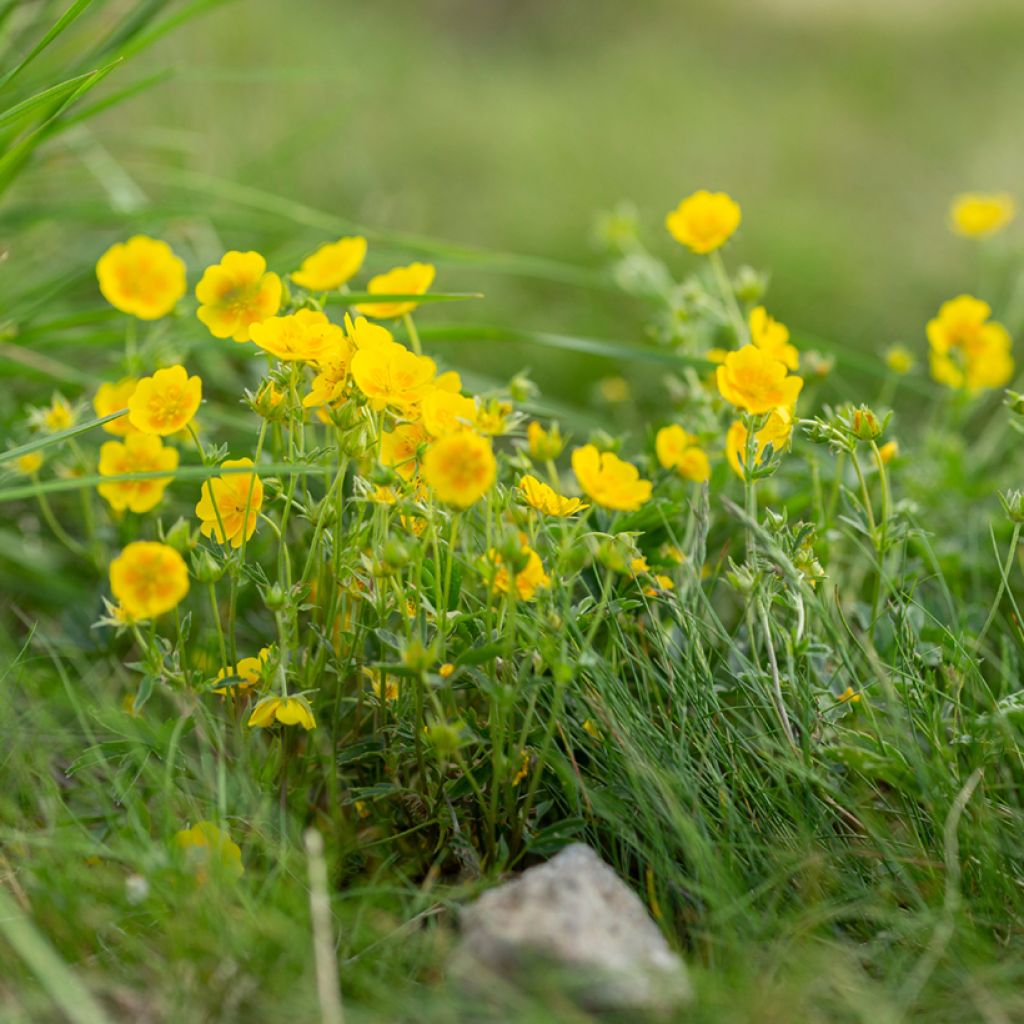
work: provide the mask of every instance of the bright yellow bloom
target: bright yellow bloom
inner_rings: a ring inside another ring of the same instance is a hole
[[[418,457],[420,449],[430,440],[430,436],[421,423],[406,423],[397,425],[394,430],[383,432],[381,439],[381,460],[384,465],[391,467],[405,480],[410,480],[418,468]]]
[[[914,354],[905,346],[896,344],[889,347],[885,354],[885,363],[889,370],[898,375],[905,375],[911,372],[914,368],[916,361]]]
[[[153,376],[141,378],[128,402],[130,424],[138,431],[165,436],[184,430],[192,420],[201,402],[202,394],[202,382],[198,376],[189,377],[183,365],[177,365],[157,371]]]
[[[561,496],[552,488],[528,473],[520,479],[519,486],[526,503],[537,510],[554,517],[568,517],[590,507],[580,499]]]
[[[366,317],[360,316],[353,319],[347,312],[344,317],[345,333],[356,350],[396,343],[392,332],[382,325],[371,322]]]
[[[454,674],[456,666],[453,663],[447,662],[441,665],[438,670],[438,674],[444,679],[448,679]]]
[[[353,277],[361,267],[367,251],[367,241],[363,236],[343,237],[336,242],[325,244],[303,261],[299,270],[291,275],[292,280],[301,287],[312,292],[325,292],[339,288]]]
[[[307,731],[316,728],[316,721],[311,708],[304,697],[286,697],[270,696],[262,699],[254,707],[247,724],[251,727],[265,728],[273,725],[275,721],[285,725],[300,725]]]
[[[772,411],[764,427],[755,434],[755,463],[759,462],[767,446],[771,444],[775,452],[782,450],[789,442],[792,433],[793,419],[791,412],[784,407]],[[732,423],[728,430],[726,438],[726,455],[731,467],[740,478],[744,478],[744,466],[746,458],[747,431],[742,421],[738,420]]]
[[[437,366],[429,357],[416,355],[398,343],[360,348],[352,359],[350,371],[354,381],[375,410],[380,410],[389,407],[401,412],[408,411],[422,401],[431,389]]]
[[[437,438],[459,431],[473,428],[476,422],[477,406],[473,399],[442,389],[436,388],[423,398],[421,408],[421,422],[431,436]]]
[[[216,338],[231,338],[240,343],[250,340],[252,326],[275,315],[280,307],[282,294],[282,285],[278,274],[267,272],[265,258],[256,252],[229,251],[222,258],[220,263],[207,268],[196,288],[196,297],[200,304],[196,314]]]
[[[769,356],[754,345],[748,345],[727,355],[723,364],[716,368],[716,381],[722,397],[732,404],[755,415],[768,412],[777,407],[793,407],[803,386],[803,379],[794,375],[787,376],[787,368],[785,364]]]
[[[550,586],[550,578],[545,572],[539,555],[527,544],[523,544],[520,552],[527,557],[524,567],[518,572],[511,574],[500,553],[495,548],[488,551],[488,557],[497,567],[492,583],[493,591],[500,593],[508,593],[513,584],[517,595],[520,600],[528,601],[534,598],[537,591]],[[514,580],[510,579],[514,574]]]
[[[155,320],[171,312],[186,290],[186,268],[182,260],[176,256],[166,242],[137,234],[126,242],[115,244],[100,257],[96,269],[100,290],[106,300],[117,309],[144,320]]]
[[[261,682],[264,669],[270,657],[271,650],[269,646],[260,649],[257,656],[252,656],[240,659],[234,668],[224,667],[219,670],[215,678],[215,682],[222,679],[231,678],[238,679],[234,685],[223,687],[215,687],[219,693],[233,695],[239,691],[249,689]]]
[[[456,394],[462,393],[462,382],[460,374],[456,371],[450,370],[442,373],[437,376],[434,382],[436,388]]]
[[[605,508],[620,511],[636,511],[651,497],[652,483],[639,477],[639,472],[633,465],[620,459],[612,452],[599,452],[595,446],[589,444],[572,451],[572,467],[581,488],[595,503]]]
[[[40,409],[33,409],[30,421],[33,426],[47,433],[58,433],[69,429],[75,424],[77,417],[74,409],[66,399],[58,393],[53,393],[50,406]]]
[[[44,458],[40,452],[30,452],[18,457],[15,461],[15,465],[18,471],[27,476],[32,476],[36,474],[43,464]]]
[[[894,439],[882,445],[879,449],[879,454],[883,464],[888,465],[899,453],[899,449],[898,442]]]
[[[436,268],[431,264],[415,262],[409,265],[394,268],[383,274],[372,277],[367,286],[367,292],[372,294],[393,295],[421,295],[427,292],[435,278]],[[400,302],[364,303],[355,307],[358,312],[367,316],[379,319],[388,319],[400,317],[415,310],[418,304],[414,301],[398,301]]]
[[[1013,377],[1014,363],[1011,353],[1012,341],[1003,324],[989,320],[991,309],[987,303],[966,294],[943,303],[937,317],[927,323],[932,376],[935,380],[952,388],[965,388],[968,392],[1004,386]]]
[[[296,361],[315,362],[340,349],[347,350],[347,343],[342,327],[332,323],[324,313],[307,309],[303,309],[293,314],[282,316],[273,316],[251,326],[250,338],[256,345],[283,361]]]
[[[316,359],[317,373],[313,380],[310,392],[303,400],[303,407],[339,404],[345,396],[345,388],[348,378],[353,351],[350,339],[342,333],[339,343]]]
[[[955,197],[951,206],[949,214],[951,230],[960,235],[973,238],[984,238],[1001,231],[1014,219],[1016,212],[1016,205],[1013,197],[1007,193],[984,194],[980,193],[965,193]]]
[[[564,441],[558,429],[557,424],[552,425],[550,431],[544,429],[538,421],[531,421],[527,428],[527,446],[531,458],[538,461],[547,461],[557,459],[564,448]]]
[[[710,478],[711,468],[707,455],[699,445],[697,438],[675,423],[661,429],[656,436],[656,453],[661,467],[675,469],[683,478],[696,482],[702,482]]]
[[[768,356],[781,362],[791,371],[796,371],[799,364],[799,352],[790,342],[790,333],[786,326],[769,315],[764,306],[758,306],[750,311],[748,322],[753,344]]]
[[[491,443],[487,438],[466,431],[449,435],[434,442],[427,450],[423,460],[423,477],[440,501],[466,509],[484,495],[494,483],[497,466]]]
[[[176,449],[163,446],[160,436],[133,432],[122,441],[108,441],[101,446],[98,467],[101,476],[114,476],[135,473],[175,470],[179,462],[179,455]],[[129,511],[141,514],[150,510],[160,502],[167,487],[172,481],[172,476],[131,481],[116,481],[98,485],[97,490],[115,511]]]
[[[183,851],[187,861],[200,882],[205,882],[211,873],[235,879],[244,873],[239,846],[233,842],[228,834],[209,821],[201,821],[190,828],[178,831],[174,836],[175,845]]]
[[[254,534],[265,491],[261,479],[255,473],[231,473],[206,481],[202,484],[202,497],[194,509],[201,522],[200,530],[204,537],[213,536],[219,543],[238,548]],[[222,470],[237,467],[251,467],[255,464],[248,458],[228,460],[221,465]]]
[[[481,433],[493,436],[501,436],[507,432],[508,422],[508,417],[512,411],[511,403],[498,399],[492,399],[479,409],[476,416],[476,427]]]
[[[741,211],[739,206],[727,193],[701,190],[683,200],[676,209],[666,216],[666,227],[676,240],[698,254],[707,254],[721,247],[732,235],[740,225]]]
[[[93,400],[93,407],[97,417],[103,417],[127,408],[129,400],[134,392],[138,382],[136,378],[127,377],[115,383],[106,382],[100,385]],[[103,424],[103,430],[116,436],[125,436],[134,430],[127,414]]]
[[[129,616],[137,621],[153,618],[176,607],[189,591],[188,571],[182,556],[171,546],[157,542],[137,541],[127,545],[118,557],[111,562],[109,573],[112,593]]]

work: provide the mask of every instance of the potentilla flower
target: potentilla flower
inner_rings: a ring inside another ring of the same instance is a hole
[[[77,414],[69,402],[60,394],[55,392],[52,397],[50,406],[32,409],[29,418],[30,425],[43,432],[53,434],[67,430],[74,426],[77,419]]]
[[[498,399],[493,399],[481,406],[477,412],[475,425],[478,431],[489,436],[503,436],[508,430],[508,418],[513,408],[510,402]]]
[[[955,197],[951,206],[949,216],[951,230],[960,235],[973,238],[984,238],[1001,231],[1013,220],[1016,214],[1016,204],[1013,197],[1007,193],[964,193]]]
[[[353,357],[350,369],[353,380],[375,410],[390,408],[399,412],[407,412],[419,404],[432,388],[437,365],[429,357],[416,355],[398,343],[360,348]]]
[[[201,402],[202,394],[202,382],[198,376],[189,376],[183,365],[177,365],[156,371],[152,376],[140,379],[128,401],[129,419],[131,426],[144,433],[168,436],[183,430],[190,424]]]
[[[636,511],[651,497],[652,482],[641,479],[635,466],[618,458],[613,452],[601,452],[593,445],[588,444],[572,452],[572,467],[582,490],[598,505],[615,511]]]
[[[435,378],[434,385],[437,389],[450,392],[454,394],[459,394],[463,391],[461,376],[457,371],[449,370],[440,374]]]
[[[700,446],[697,437],[689,433],[676,423],[660,429],[656,437],[656,452],[659,462],[663,468],[674,469],[685,479],[697,482],[703,482],[709,478],[711,472],[710,463],[706,454]]]
[[[355,350],[396,343],[392,332],[382,325],[374,323],[363,316],[353,318],[347,312],[344,317],[344,328],[346,334]]]
[[[524,567],[519,572],[511,572],[498,551],[492,548],[488,553],[488,559],[497,566],[492,582],[493,591],[500,593],[509,593],[511,585],[515,587],[515,591],[520,600],[528,601],[534,598],[537,591],[550,586],[550,578],[544,570],[540,557],[529,545],[524,543],[521,548],[521,552],[525,559]]]
[[[188,571],[182,556],[170,545],[149,541],[137,541],[127,545],[120,555],[111,562],[109,573],[112,593],[129,616],[136,620],[145,620],[153,618],[176,607],[189,591]]]
[[[258,346],[283,361],[317,362],[339,351],[348,351],[348,342],[341,327],[331,322],[323,312],[303,309],[293,314],[282,316],[273,316],[251,326],[250,331],[251,340]]]
[[[431,264],[415,262],[406,266],[397,267],[372,278],[367,285],[367,292],[373,294],[390,295],[421,295],[427,292],[435,278],[436,268]],[[414,301],[398,301],[400,302],[364,303],[355,307],[358,312],[367,316],[379,319],[388,319],[400,317],[415,310],[418,304]]]
[[[431,436],[437,438],[462,430],[471,429],[475,426],[477,417],[477,407],[474,399],[436,387],[423,398],[421,408],[421,422]]]
[[[202,496],[194,510],[201,523],[200,529],[203,536],[214,537],[220,544],[228,544],[237,549],[254,534],[264,495],[263,483],[257,474],[240,472],[224,475],[204,482],[202,486]],[[250,458],[224,461],[220,469],[255,466]]]
[[[540,462],[552,461],[558,458],[564,448],[565,444],[556,424],[552,425],[551,429],[547,430],[537,421],[531,421],[527,428],[527,448],[531,458]]]
[[[962,295],[944,303],[940,308],[938,316],[927,323],[931,369],[934,379],[952,388],[964,388],[969,392],[1003,386],[1013,377],[1014,363],[1011,353],[1012,341],[1003,324],[989,320],[991,309],[988,304],[969,295]]]
[[[186,291],[186,268],[182,260],[176,256],[166,242],[138,234],[126,242],[115,244],[100,257],[96,269],[100,290],[106,300],[118,310],[144,320],[153,320],[169,314]]]
[[[772,411],[764,427],[755,434],[755,463],[759,462],[767,446],[771,444],[775,452],[781,451],[788,445],[792,433],[793,417],[789,409],[779,408]],[[744,466],[746,459],[747,431],[742,421],[736,420],[729,427],[726,438],[726,454],[730,465],[739,478],[744,479]]]
[[[302,262],[300,269],[291,275],[292,280],[301,287],[313,292],[325,292],[339,288],[351,279],[361,268],[367,249],[367,241],[363,236],[342,237],[336,242],[325,244]]]
[[[164,446],[159,436],[136,431],[128,435],[123,441],[108,441],[101,446],[97,471],[103,476],[117,476],[135,473],[162,471],[173,471],[179,464],[179,455],[176,449]],[[147,512],[160,502],[167,487],[172,482],[173,476],[132,481],[119,480],[98,485],[97,490],[115,511]]]
[[[781,362],[791,371],[797,371],[799,363],[799,352],[789,341],[790,333],[786,326],[769,315],[764,306],[758,306],[751,310],[748,320],[748,324],[753,344],[768,356]]]
[[[427,449],[422,466],[423,477],[440,501],[462,508],[467,508],[481,498],[493,486],[497,467],[490,439],[466,431],[446,436],[436,441]]]
[[[769,412],[775,408],[794,406],[804,381],[796,375],[787,375],[787,368],[784,363],[769,356],[754,345],[747,345],[737,351],[728,353],[724,361],[716,370],[716,381],[722,397],[732,404],[754,415]]]
[[[44,456],[38,451],[24,454],[15,459],[15,466],[18,472],[27,476],[34,476],[42,466],[44,462]]]
[[[178,831],[174,836],[175,845],[182,850],[187,862],[200,882],[206,882],[211,874],[234,878],[240,877],[244,873],[239,846],[233,842],[228,834],[209,821],[201,821],[190,828]]]
[[[233,685],[221,687],[214,687],[220,694],[233,695],[240,691],[249,689],[259,684],[262,680],[264,669],[270,657],[271,649],[269,646],[260,649],[257,656],[240,659],[234,668],[224,667],[219,670],[214,681],[231,678],[236,680]]]
[[[420,422],[398,424],[393,431],[385,431],[381,437],[381,460],[383,464],[392,468],[405,480],[409,480],[416,474],[420,449],[430,441],[430,436]]]
[[[277,274],[266,271],[266,261],[259,253],[230,251],[223,256],[220,263],[207,268],[196,288],[196,297],[200,304],[196,314],[216,338],[231,338],[240,343],[250,340],[251,326],[275,315],[280,307],[282,292],[281,280]]]
[[[127,409],[129,400],[134,392],[138,382],[136,378],[128,377],[114,383],[107,382],[100,385],[93,400],[93,407],[97,417],[108,416],[122,409]],[[103,424],[103,429],[110,434],[123,437],[133,431],[128,414],[124,415]]]
[[[898,442],[894,439],[887,442],[879,448],[879,455],[882,461],[883,465],[889,464],[892,460],[898,456],[899,452]]]
[[[310,407],[339,404],[345,397],[346,388],[353,351],[350,340],[342,334],[342,342],[316,359],[317,372],[313,380],[309,394],[303,400],[303,407]]]
[[[566,497],[558,494],[555,490],[532,475],[526,474],[518,481],[523,498],[528,505],[545,514],[555,517],[567,517],[589,508],[581,499]]]
[[[286,697],[270,696],[262,699],[255,706],[248,720],[248,726],[253,727],[264,728],[272,726],[275,721],[287,726],[300,725],[307,731],[316,728],[316,721],[308,701],[302,696]]]
[[[682,201],[677,208],[666,216],[666,227],[675,239],[695,253],[706,254],[718,249],[728,240],[739,226],[741,219],[740,206],[726,193],[700,190]]]
[[[896,344],[889,347],[885,353],[885,363],[889,370],[898,375],[905,375],[911,372],[916,364],[916,359],[913,353],[905,346]]]

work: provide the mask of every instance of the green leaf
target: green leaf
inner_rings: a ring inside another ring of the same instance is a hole
[[[89,7],[93,0],[75,0],[71,7],[59,18],[39,42],[21,62],[0,78],[0,91],[7,86],[66,29]]]

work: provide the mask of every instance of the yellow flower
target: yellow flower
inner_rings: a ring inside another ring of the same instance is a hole
[[[582,490],[597,504],[605,508],[620,511],[633,511],[638,509],[651,497],[652,485],[650,481],[640,479],[638,470],[633,465],[618,458],[613,452],[600,453],[594,445],[587,445],[572,451],[572,467]]]
[[[462,393],[462,383],[460,374],[456,371],[450,370],[442,373],[437,376],[434,382],[436,388],[456,394]]]
[[[965,193],[955,197],[949,212],[951,230],[965,237],[978,238],[987,237],[1002,230],[1014,219],[1016,212],[1016,205],[1012,196],[1007,193],[984,194],[980,193]]]
[[[375,276],[368,283],[367,292],[372,294],[393,295],[420,295],[426,293],[433,282],[436,272],[435,267],[430,264],[415,262],[406,266],[396,267],[383,274]],[[359,313],[379,319],[388,319],[400,317],[415,310],[418,304],[414,301],[398,301],[400,302],[365,303],[355,307]]]
[[[769,315],[764,306],[756,306],[750,313],[748,323],[753,344],[768,356],[781,362],[791,371],[796,371],[799,364],[799,355],[797,349],[789,342],[790,334],[786,326]]]
[[[431,436],[437,438],[459,431],[473,428],[477,415],[477,408],[474,399],[442,389],[436,388],[423,398],[421,409],[421,422]]]
[[[775,452],[782,450],[789,442],[792,433],[793,417],[787,408],[779,408],[772,411],[764,427],[755,434],[755,463],[759,463],[767,446],[771,444]],[[743,480],[746,455],[747,431],[742,421],[738,420],[732,423],[728,430],[726,438],[726,453],[728,461],[736,474]]]
[[[598,383],[598,392],[602,400],[611,404],[621,404],[628,401],[631,396],[631,389],[628,381],[623,376],[609,376],[601,379]]]
[[[249,332],[251,340],[259,347],[284,361],[297,361],[316,362],[339,350],[347,351],[347,343],[342,327],[332,323],[324,313],[307,309],[303,309],[293,314],[282,316],[272,316],[258,323],[253,323]]]
[[[482,433],[492,436],[500,436],[506,433],[508,416],[512,411],[512,406],[509,402],[498,399],[493,399],[482,406],[476,414],[476,428]]]
[[[589,505],[585,504],[578,498],[571,498],[562,496],[532,475],[526,474],[520,480],[519,485],[524,499],[531,507],[548,515],[556,517],[567,517],[589,508]]]
[[[179,453],[173,448],[165,447],[158,435],[135,432],[128,435],[123,441],[108,441],[100,447],[98,470],[101,476],[116,476],[134,473],[161,471],[173,471],[179,464]],[[133,481],[123,480],[98,485],[97,490],[115,511],[147,512],[160,502],[167,487],[173,481],[172,476]]]
[[[600,730],[591,718],[586,718],[581,725],[581,728],[593,738],[600,738]]]
[[[675,239],[695,253],[707,254],[721,247],[737,229],[741,220],[740,206],[726,193],[700,190],[682,201],[677,208],[666,216],[666,227]]]
[[[389,407],[401,412],[407,411],[422,401],[431,389],[436,370],[435,362],[428,357],[416,355],[397,343],[360,348],[352,359],[350,371],[356,384],[376,411]]]
[[[100,385],[93,400],[93,407],[97,417],[104,417],[123,409],[127,409],[128,403],[138,383],[137,379],[129,377],[114,383],[107,382]],[[125,436],[133,430],[127,413],[122,416],[103,424],[103,430],[116,436]]]
[[[793,407],[803,386],[803,379],[794,375],[788,376],[786,364],[769,356],[754,345],[748,345],[727,355],[723,364],[717,367],[716,374],[717,385],[722,397],[732,404],[754,415],[768,412],[778,407]]]
[[[77,417],[74,409],[66,399],[58,393],[54,393],[50,405],[45,408],[33,410],[30,422],[37,428],[47,433],[58,433],[69,429],[75,424]]]
[[[1013,377],[1014,363],[1011,353],[1012,341],[1003,324],[989,320],[991,309],[987,303],[966,294],[944,303],[940,308],[938,316],[927,323],[932,376],[935,380],[952,388],[964,388],[969,392],[1003,386]]]
[[[128,615],[137,620],[153,618],[176,607],[189,591],[188,570],[180,554],[169,545],[148,541],[137,541],[127,545],[118,557],[111,562],[109,573],[112,593]]]
[[[383,432],[381,439],[381,460],[384,465],[391,467],[405,480],[409,480],[417,472],[419,449],[430,440],[430,436],[420,423],[407,423],[396,426],[394,430]]]
[[[339,403],[345,396],[345,388],[348,378],[352,354],[351,341],[342,333],[339,343],[316,359],[317,373],[313,380],[310,392],[302,401],[305,408]]]
[[[497,467],[491,443],[488,439],[467,431],[449,435],[436,441],[427,449],[423,462],[423,477],[440,501],[466,509],[484,495],[494,483]]]
[[[153,376],[141,378],[128,401],[129,419],[132,427],[141,432],[167,436],[183,430],[188,426],[199,407],[202,396],[202,382],[198,376],[189,377],[183,365],[177,365],[157,371]]]
[[[493,591],[500,593],[508,593],[512,584],[520,600],[528,601],[534,598],[537,591],[550,586],[550,578],[545,572],[539,555],[527,544],[523,544],[521,550],[525,558],[525,566],[519,571],[511,574],[501,555],[495,548],[488,551],[488,557],[497,567],[492,583]]]
[[[265,258],[256,252],[229,251],[222,258],[220,263],[207,268],[196,288],[196,297],[200,304],[196,314],[216,338],[230,338],[241,343],[250,340],[250,327],[275,315],[280,307],[282,292],[281,280],[276,273],[267,272]]]
[[[233,686],[215,687],[219,693],[232,695],[241,690],[249,689],[261,682],[264,668],[271,654],[271,647],[262,647],[256,657],[248,657],[240,659],[234,668],[224,667],[219,670],[215,678],[215,682],[222,679],[234,678],[238,680]]]
[[[438,674],[444,679],[448,679],[454,674],[456,666],[453,663],[447,662],[441,665],[438,670]]]
[[[201,523],[200,530],[204,537],[213,536],[221,544],[228,544],[237,549],[254,534],[264,495],[263,483],[257,474],[250,473],[232,473],[205,481],[202,486],[202,496],[194,510]],[[226,469],[241,466],[250,467],[255,465],[250,458],[224,461],[221,468]]]
[[[553,424],[550,431],[545,430],[539,422],[531,421],[527,428],[527,446],[531,458],[538,461],[550,461],[558,458],[564,448],[564,441],[559,432],[557,424]]]
[[[43,464],[45,458],[39,451],[30,452],[18,457],[15,461],[15,465],[18,471],[27,476],[32,476],[36,474]]]
[[[178,831],[174,838],[175,844],[184,854],[188,863],[200,882],[205,882],[211,873],[236,878],[244,873],[239,846],[233,842],[228,834],[209,821],[201,821],[190,828]]]
[[[288,697],[268,696],[259,701],[254,707],[247,724],[251,727],[265,728],[273,725],[275,720],[284,725],[300,725],[308,732],[316,727],[315,717],[306,699],[302,697]]]
[[[345,333],[356,350],[396,343],[392,332],[382,325],[373,323],[362,316],[353,319],[347,312],[344,317]]]
[[[126,242],[115,244],[100,257],[96,269],[100,290],[106,300],[118,310],[144,320],[155,320],[171,312],[186,290],[186,268],[182,260],[176,256],[166,242],[137,234]]]
[[[890,463],[899,453],[899,448],[897,440],[891,440],[879,448],[879,454],[884,465]]]
[[[885,354],[885,363],[889,370],[898,375],[905,375],[911,372],[914,368],[916,361],[914,354],[905,346],[896,344],[889,347]]]
[[[837,701],[840,703],[859,703],[861,700],[861,695],[855,692],[852,687],[848,686],[843,693],[838,696]]]
[[[380,702],[393,702],[399,697],[399,687],[396,679],[390,678],[384,681],[380,670],[363,667],[362,673],[370,682],[371,690]]]
[[[367,251],[367,240],[361,236],[340,238],[337,242],[325,244],[303,261],[299,270],[291,275],[292,280],[301,287],[313,292],[325,292],[339,288],[353,277],[361,267]]]
[[[702,483],[710,477],[710,463],[706,454],[699,446],[697,437],[686,432],[680,425],[674,424],[658,430],[655,443],[658,460],[662,467],[675,469],[685,479]]]

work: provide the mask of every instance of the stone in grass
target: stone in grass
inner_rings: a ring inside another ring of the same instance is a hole
[[[673,953],[641,901],[589,847],[574,843],[548,862],[528,869],[518,878],[489,891],[461,912],[461,939],[453,957],[452,974],[477,994],[499,997],[503,980],[534,994],[566,994],[586,1010],[667,1013],[692,997],[684,963]]]

